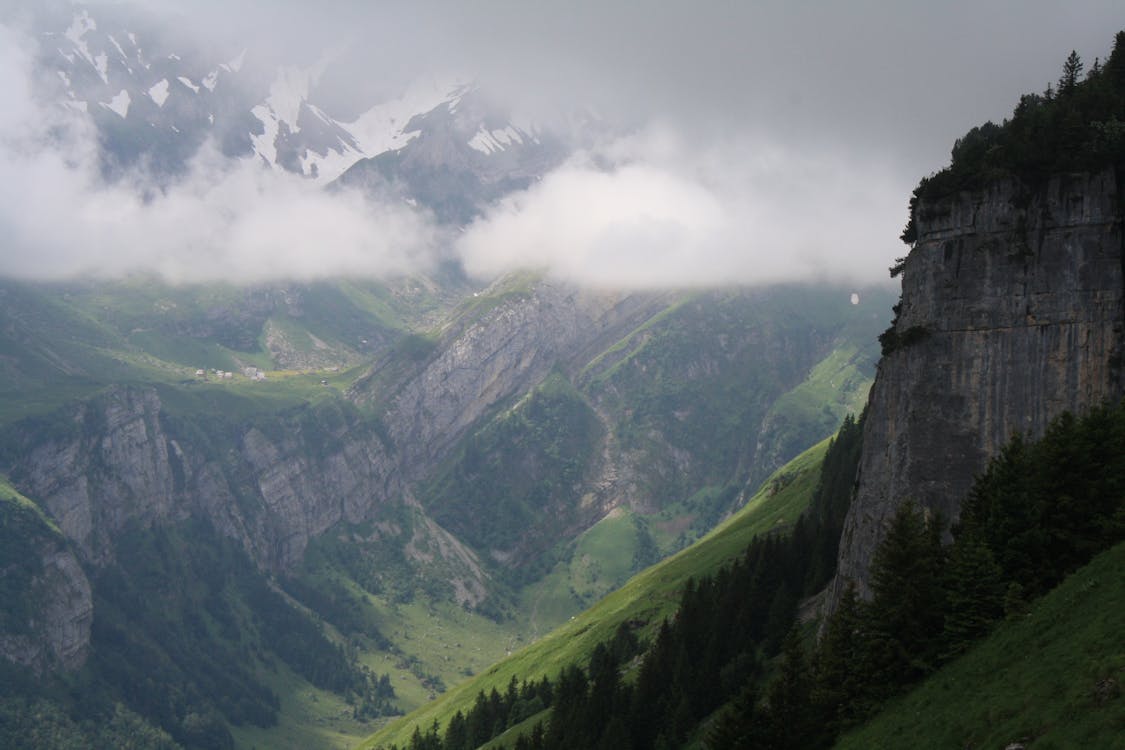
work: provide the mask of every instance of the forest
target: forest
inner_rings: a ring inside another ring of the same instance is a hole
[[[822,589],[834,573],[835,552],[850,497],[861,444],[863,418],[847,419],[828,451],[812,506],[789,533],[756,538],[742,557],[716,574],[687,584],[675,617],[664,621],[652,643],[642,652],[624,625],[611,643],[598,647],[586,667],[567,667],[555,681],[510,688],[507,696],[480,694],[472,711],[443,727],[417,728],[408,750],[461,750],[478,747],[548,706],[552,714],[516,740],[515,750],[576,748],[633,748],[643,750],[683,747],[700,725],[706,723],[705,744],[712,750],[830,747],[840,732],[864,722],[892,699],[988,634],[998,621],[1019,616],[1032,602],[1098,553],[1125,539],[1125,457],[1117,447],[1125,443],[1125,403],[1099,407],[1081,416],[1061,415],[1038,442],[1016,435],[976,481],[957,525],[928,514],[908,500],[899,507],[873,560],[872,598],[864,601],[851,586],[820,630],[797,619],[798,602]],[[952,544],[941,543],[946,532],[953,534]]]

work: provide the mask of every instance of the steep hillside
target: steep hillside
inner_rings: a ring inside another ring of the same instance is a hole
[[[554,677],[563,667],[587,662],[597,643],[608,643],[623,622],[642,639],[650,638],[663,619],[674,613],[683,586],[690,578],[712,574],[724,564],[743,553],[753,537],[788,528],[805,509],[817,484],[827,440],[808,450],[776,472],[738,512],[694,545],[638,574],[625,585],[530,646],[497,663],[480,676],[458,686],[434,702],[396,722],[366,740],[362,747],[408,746],[415,727],[427,729],[434,720],[444,727],[455,712],[468,710],[479,691],[504,690],[512,678],[532,680],[542,676]]]
[[[624,538],[665,555],[698,538],[756,488],[767,475],[806,446],[829,435],[845,414],[861,405],[874,352],[870,342],[885,293],[872,289],[861,306],[851,304],[845,292],[808,287],[626,298],[590,294],[535,281],[498,292],[498,301],[481,303],[468,321],[459,320],[426,361],[419,375],[389,399],[386,423],[409,473],[432,472],[414,491],[422,505],[459,537],[474,540],[474,546],[514,584],[531,583],[573,554],[564,546],[570,538],[618,509],[638,515],[640,524],[624,531]],[[375,372],[356,395],[363,400],[387,388]],[[575,599],[571,614],[583,605]]]
[[[1125,545],[1119,544],[1068,578],[1063,584],[1033,605],[1027,613],[1013,617],[959,659],[939,670],[907,695],[895,701],[859,730],[847,734],[835,745],[839,748],[892,748],[1005,747],[1015,744],[1031,748],[1061,747],[1124,748],[1125,708],[1122,687],[1125,676],[1125,652],[1119,632],[1125,613]]]
[[[953,521],[974,476],[1014,432],[1037,438],[1062,411],[1077,412],[1125,394],[1122,359],[1125,348],[1125,237],[1122,233],[1122,166],[1125,149],[1119,133],[1105,143],[1093,138],[1100,124],[1125,113],[1125,35],[1121,35],[1106,67],[1057,98],[1024,97],[1010,121],[973,130],[954,149],[954,165],[920,184],[913,200],[911,222],[903,236],[913,246],[891,271],[902,276],[902,295],[893,326],[882,336],[883,355],[871,396],[857,498],[845,532],[833,600],[838,601],[846,581],[855,581],[861,593],[869,592],[871,555],[897,505],[908,497]],[[1040,140],[1051,151],[1037,151]]]
[[[863,291],[865,305],[853,305],[844,290],[807,287],[715,293],[620,295],[585,292],[521,274],[451,307],[449,291],[412,279],[395,286],[344,283],[256,288],[172,287],[141,282],[6,286],[9,384],[0,439],[0,466],[57,531],[33,537],[40,556],[58,553],[76,598],[63,652],[95,659],[20,657],[52,669],[77,668],[103,695],[188,746],[223,736],[245,744],[340,745],[365,734],[389,712],[411,710],[574,615],[652,562],[698,539],[744,500],[763,472],[830,432],[833,419],[857,405],[869,382],[874,332],[881,328],[880,290]],[[291,619],[316,650],[346,646],[337,683],[316,680],[266,643],[274,627]],[[227,654],[239,686],[222,688],[249,701],[244,712],[207,703],[214,677],[187,663],[208,652]],[[187,701],[169,712],[126,690],[130,680],[159,661],[159,674],[186,685]],[[23,615],[5,626],[5,637],[34,636],[10,652],[46,654],[53,635]],[[189,583],[158,615],[141,606],[153,588],[172,578]],[[302,359],[295,347],[270,347],[283,323],[290,342],[303,337],[322,360]],[[109,709],[51,703],[78,727]],[[364,668],[391,681],[393,697],[358,690]],[[209,601],[213,610],[169,642],[167,628]],[[214,566],[189,554],[195,548],[213,551]],[[247,632],[248,651],[238,646],[231,627]],[[207,719],[196,729],[183,725],[191,712]]]

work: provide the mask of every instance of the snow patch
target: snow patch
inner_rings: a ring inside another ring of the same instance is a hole
[[[279,120],[289,123],[291,132],[298,132],[297,121],[301,104],[307,97],[311,81],[309,73],[300,69],[281,67],[278,72],[278,76],[271,85],[269,94],[266,103]]]
[[[350,131],[356,139],[361,151],[371,157],[386,151],[400,149],[418,135],[417,131],[406,132],[404,128],[415,115],[429,112],[442,104],[459,101],[463,91],[459,83],[434,78],[417,81],[409,86],[402,96],[374,106],[351,123],[344,123],[344,127]]]
[[[449,79],[429,78],[416,81],[399,97],[375,105],[352,122],[336,123],[330,116],[306,102],[309,111],[329,124],[338,124],[354,137],[354,146],[345,142],[321,155],[309,150],[300,159],[302,173],[321,185],[333,181],[362,158],[402,148],[419,135],[418,131],[405,132],[404,128],[415,115],[427,113],[442,105],[455,105],[469,87]]]
[[[86,47],[85,43],[83,39],[86,33],[97,28],[95,22],[89,15],[87,11],[84,10],[75,14],[70,25],[64,34],[69,39],[77,46]]]
[[[100,53],[96,56],[95,56],[92,62],[98,72],[104,83],[108,84],[108,56],[104,53]]]
[[[467,144],[476,150],[486,154],[490,154],[505,150],[509,146],[513,144],[524,144],[524,139],[520,132],[510,124],[507,128],[488,130],[482,126]]]
[[[259,120],[264,125],[264,133],[256,135],[252,134],[251,139],[255,153],[271,166],[275,166],[277,159],[277,152],[276,141],[279,130],[279,122],[275,114],[265,104],[260,104],[251,109],[251,114]]]
[[[211,91],[215,90],[217,84],[219,71],[215,70],[210,72],[202,81],[202,85]]]
[[[127,115],[131,102],[131,98],[129,92],[123,89],[120,93],[115,96],[109,103],[103,103],[100,105],[115,112],[124,119]]]
[[[193,91],[193,92],[198,94],[200,90],[200,87],[196,85],[187,77],[180,76],[176,79],[180,82],[185,86]]]
[[[341,140],[338,148],[330,147],[322,154],[310,149],[306,150],[300,158],[301,171],[303,175],[318,183],[325,183],[333,180],[362,158],[365,154],[359,150],[357,144]],[[317,107],[306,102],[306,109],[327,124],[339,127],[338,123]]]
[[[167,79],[162,79],[148,90],[149,95],[158,107],[162,107],[169,95],[169,83]]]
[[[123,61],[128,61],[128,57],[123,49],[114,36],[110,35],[109,38],[110,42],[114,45],[117,50]]]
[[[239,72],[243,65],[247,51],[244,48],[241,53],[234,59],[225,64],[225,67],[231,72],[235,73]]]
[[[104,82],[108,84],[107,67],[108,60],[104,52],[96,56],[92,55],[84,38],[88,32],[97,29],[96,24],[86,11],[84,10],[74,16],[70,25],[63,35],[73,43],[75,51],[97,71]],[[68,61],[73,61],[72,56]]]

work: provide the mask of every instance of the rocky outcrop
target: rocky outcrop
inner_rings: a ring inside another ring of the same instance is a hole
[[[656,295],[620,295],[581,291],[570,286],[541,281],[525,293],[506,294],[506,299],[480,316],[453,327],[435,357],[399,391],[384,418],[409,476],[414,476],[446,453],[480,417],[509,397],[526,392],[557,366],[589,361],[591,351],[632,329],[663,306],[662,298]]]
[[[903,267],[901,304],[893,331],[885,337],[885,351],[870,395],[857,493],[845,525],[834,592],[838,598],[846,581],[854,581],[861,592],[868,593],[871,557],[895,508],[909,499],[953,522],[975,476],[1014,432],[1040,436],[1050,421],[1064,411],[1076,411],[1123,394],[1122,357],[1125,344],[1125,283],[1120,187],[1112,170],[1099,174],[1058,176],[1033,191],[1009,179],[987,189],[917,206],[918,238]]]
[[[180,521],[192,515],[205,517],[225,536],[239,540],[259,565],[275,570],[288,568],[300,559],[309,540],[342,520],[355,523],[370,518],[376,507],[395,494],[397,485],[382,441],[354,415],[331,406],[304,409],[238,428],[238,437],[224,450],[214,450],[217,437],[173,423],[169,424],[155,389],[116,386],[97,398],[73,408],[54,428],[28,429],[21,458],[10,469],[12,478],[25,494],[42,502],[86,562],[99,566],[112,559],[113,541],[125,528]]]
[[[4,605],[9,610],[7,620],[16,612],[27,613],[26,622],[6,622],[7,627],[0,627],[0,657],[29,668],[37,673],[56,669],[75,670],[85,663],[88,654],[93,613],[91,586],[76,557],[55,534],[35,534],[35,540],[28,540],[35,549],[30,562],[36,573],[16,587],[4,587],[18,598],[20,602],[6,601]],[[2,570],[0,579],[21,573],[15,570]]]
[[[25,494],[42,502],[65,535],[90,562],[107,560],[111,539],[129,522],[143,525],[185,513],[187,509],[179,500],[171,458],[179,459],[182,452],[174,449],[160,422],[160,401],[152,389],[114,388],[99,398],[80,405],[67,415],[64,428],[49,430],[27,429],[27,456],[11,469],[13,479]]]

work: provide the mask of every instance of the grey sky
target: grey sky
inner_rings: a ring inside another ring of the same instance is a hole
[[[492,89],[524,103],[593,102],[606,112],[643,121],[660,118],[711,136],[717,131],[754,133],[780,140],[810,139],[846,148],[877,148],[909,162],[913,171],[938,168],[954,138],[980,121],[1005,117],[1023,92],[1040,90],[1057,77],[1066,53],[1075,48],[1088,61],[1108,51],[1114,33],[1125,26],[1125,6],[1117,0],[1002,0],[809,2],[805,0],[703,0],[674,2],[629,0],[398,2],[260,0],[240,3],[196,0],[186,16],[197,33],[268,42],[273,54],[309,54],[331,44],[352,43],[357,67],[340,79],[353,89],[380,77],[410,76],[425,66],[473,74]],[[183,5],[164,0],[148,0],[157,6]]]
[[[432,2],[143,0],[148,9],[173,19],[170,31],[236,52],[243,47],[266,72],[279,63],[311,63],[328,47],[344,52],[317,94],[337,110],[362,109],[376,93],[391,93],[422,73],[451,71],[476,78],[493,96],[542,119],[577,106],[592,106],[613,122],[630,126],[596,153],[579,154],[533,189],[506,201],[452,243],[470,269],[487,276],[523,263],[550,268],[561,275],[589,283],[650,286],[678,283],[757,282],[818,277],[868,282],[886,279],[886,268],[904,249],[898,241],[910,191],[920,177],[944,166],[954,139],[977,123],[1005,118],[1023,92],[1040,91],[1058,76],[1066,53],[1075,48],[1087,62],[1108,53],[1115,32],[1125,27],[1125,9],[1119,0],[1006,0],[967,2],[734,2],[625,2],[618,0]],[[185,183],[152,202],[95,184],[87,160],[13,148],[43,114],[18,96],[23,57],[8,43],[4,90],[17,93],[0,122],[0,170],[7,172],[9,202],[0,211],[7,237],[26,238],[27,248],[0,250],[0,273],[53,276],[81,269],[91,256],[116,273],[138,268],[191,278],[202,247],[219,277],[262,280],[248,269],[300,277],[330,272],[378,274],[419,268],[448,238],[398,206],[364,207],[353,197],[334,204],[306,186],[201,159]],[[31,223],[45,201],[56,210],[50,222]],[[318,241],[321,220],[332,225],[332,247]],[[90,144],[78,136],[68,147],[88,156]],[[113,221],[103,220],[105,206],[118,213]]]

